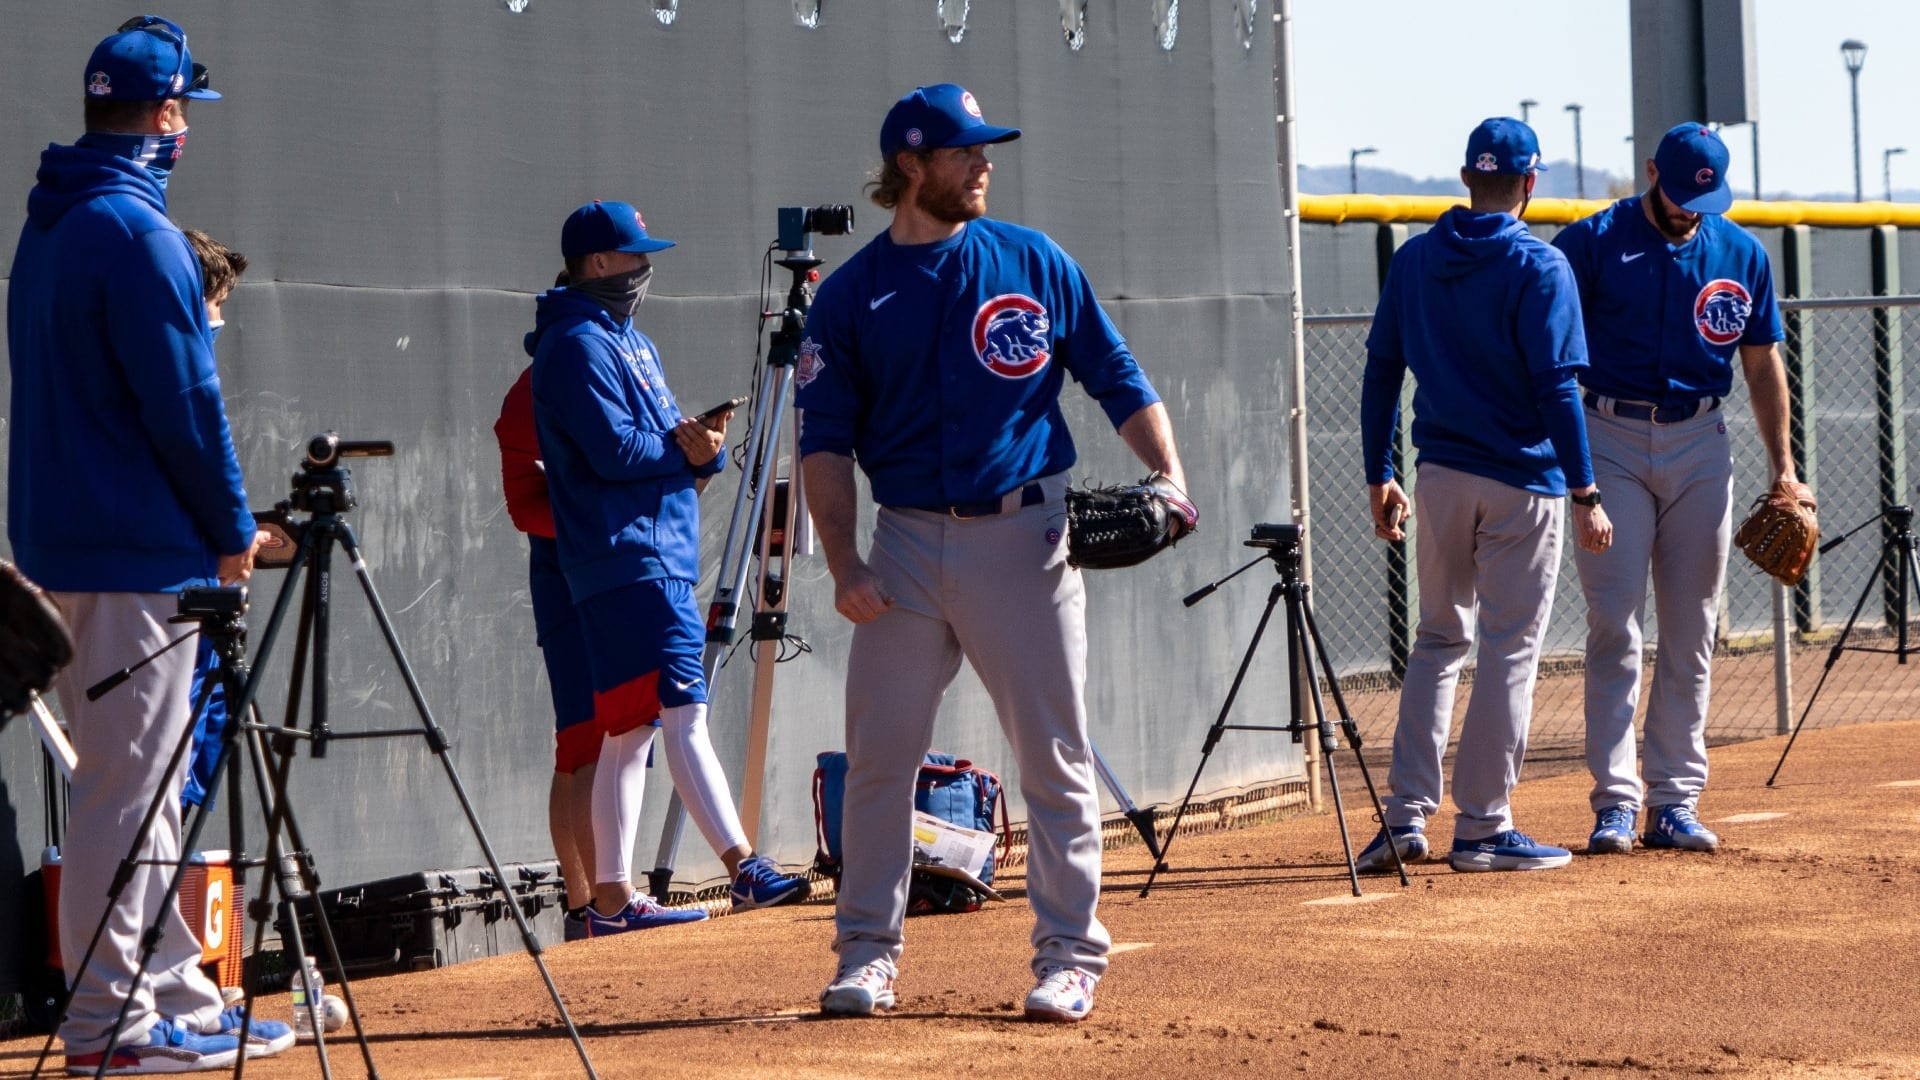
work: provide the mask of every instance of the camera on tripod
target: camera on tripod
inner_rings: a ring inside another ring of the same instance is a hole
[[[844,204],[827,204],[813,207],[781,207],[778,211],[778,248],[792,252],[811,250],[810,234],[815,233],[826,236],[846,235],[851,232],[854,222],[854,208]]]
[[[1255,523],[1252,527],[1251,538],[1244,542],[1244,546],[1271,549],[1284,552],[1291,550],[1298,552],[1305,529],[1296,524]]]
[[[248,592],[246,586],[215,586],[211,587],[189,587],[182,590],[177,601],[177,616],[181,621],[224,620],[239,618],[247,612]]]

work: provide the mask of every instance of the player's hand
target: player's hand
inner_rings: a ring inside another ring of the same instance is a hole
[[[1598,553],[1608,550],[1612,541],[1612,526],[1603,506],[1586,507],[1575,503],[1573,507],[1579,546],[1588,551]]]
[[[730,421],[734,414],[734,410],[727,411],[701,422],[712,430],[724,434]]]
[[[249,580],[253,569],[255,554],[264,543],[271,539],[270,534],[263,531],[257,531],[248,549],[240,553],[219,556],[216,573],[219,583],[224,586],[243,584]]]
[[[1404,523],[1412,519],[1411,501],[1395,480],[1389,480],[1385,484],[1368,484],[1370,509],[1376,536],[1384,540],[1399,541],[1406,539]]]
[[[855,560],[851,566],[833,572],[835,584],[835,608],[845,617],[856,624],[872,622],[894,605],[894,599],[879,576],[863,561]]]
[[[718,430],[691,418],[682,418],[673,430],[673,436],[690,464],[696,467],[707,465],[720,453],[724,443],[724,420]]]

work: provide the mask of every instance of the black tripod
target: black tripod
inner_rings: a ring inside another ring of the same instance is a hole
[[[1367,786],[1378,821],[1385,822],[1384,811],[1361,750],[1361,737],[1345,701],[1308,600],[1309,587],[1300,577],[1304,526],[1257,523],[1246,546],[1266,549],[1263,555],[1183,599],[1189,607],[1215,592],[1219,586],[1267,559],[1273,562],[1281,580],[1271,588],[1266,605],[1216,720],[1208,731],[1200,763],[1160,848],[1163,856],[1177,833],[1211,754],[1226,730],[1287,732],[1297,744],[1308,731],[1318,732],[1322,760],[1328,763],[1327,771],[1353,896],[1362,894],[1336,770],[1331,767],[1336,746],[1334,721],[1327,714],[1314,671],[1316,660],[1334,699],[1341,728]],[[1281,726],[1228,724],[1228,716],[1273,614],[1284,598],[1286,604],[1290,721]],[[1139,895],[1145,898],[1168,863],[1158,859]],[[1410,884],[1396,844],[1387,843],[1403,886]],[[1303,717],[1305,703],[1311,702],[1313,720]]]
[[[296,741],[308,740],[313,758],[325,757],[329,740],[422,736],[439,759],[512,916],[587,1073],[598,1076],[542,956],[542,948],[525,917],[448,754],[450,741],[433,717],[375,589],[350,526],[340,516],[357,505],[342,457],[391,455],[391,442],[345,442],[330,432],[312,438],[289,499],[259,517],[262,529],[274,535],[275,544],[263,547],[257,566],[289,569],[258,649],[261,662],[249,672],[244,664],[244,590],[197,590],[203,593],[236,595],[225,609],[196,615],[222,656],[221,677],[228,690],[229,720],[207,797],[186,838],[162,911],[169,911],[239,732],[246,731],[268,823],[268,846],[264,864],[273,871],[263,892],[278,887],[286,931],[299,957],[306,955],[296,903],[306,901],[333,967],[370,1076],[378,1076],[348,981],[346,965],[317,894],[319,878],[285,796]],[[349,732],[333,732],[326,712],[332,552],[336,544],[346,552],[418,714],[419,727]],[[302,600],[286,715],[276,729],[260,724],[253,706],[260,676],[297,590]],[[275,906],[265,894],[249,904],[257,955]],[[301,691],[309,660],[312,666],[310,731],[298,729]],[[161,936],[157,924],[146,932],[138,977],[143,975]],[[331,1077],[323,1026],[315,1017],[315,1043],[323,1076]],[[94,698],[126,679],[130,668],[88,691]],[[259,745],[260,732],[273,732],[275,759],[270,762]],[[140,833],[144,837],[165,795],[157,792]],[[191,724],[169,770],[178,768],[192,737]],[[320,999],[301,967],[302,986],[317,1009]],[[132,855],[121,867],[115,890],[133,870]],[[251,980],[245,1015],[252,1015]],[[113,1045],[109,1044],[102,1063],[111,1060]],[[122,1021],[132,999],[122,1001]],[[245,1062],[244,1043],[236,1072]]]
[[[1920,650],[1920,646],[1909,646],[1908,627],[1909,616],[1908,597],[1910,588],[1920,588],[1920,561],[1916,561],[1916,547],[1920,545],[1911,529],[1915,510],[1905,504],[1887,507],[1879,514],[1818,549],[1822,555],[1839,546],[1863,529],[1879,521],[1886,523],[1880,556],[1842,631],[1829,651],[1822,673],[1766,785],[1772,787],[1782,766],[1837,660],[1844,650],[1893,654],[1899,664],[1906,664],[1910,654]],[[1866,602],[1890,563],[1897,567],[1898,589],[1888,590],[1889,620],[1893,625],[1897,646],[1891,649],[1847,644]]]

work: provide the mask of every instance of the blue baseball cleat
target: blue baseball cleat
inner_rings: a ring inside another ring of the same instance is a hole
[[[590,904],[586,910],[586,938],[597,938],[637,930],[644,930],[705,920],[708,916],[706,911],[698,908],[684,909],[670,909],[663,907],[645,894],[636,893],[620,911],[610,916],[601,915]]]
[[[1630,853],[1633,847],[1636,812],[1632,806],[1616,805],[1597,814],[1595,828],[1590,836],[1587,850],[1589,854],[1619,854]]]
[[[1655,809],[1647,832],[1641,838],[1647,848],[1661,848],[1708,852],[1717,852],[1719,837],[1699,822],[1692,807],[1682,804],[1675,804]]]
[[[1471,872],[1550,869],[1567,865],[1571,860],[1571,853],[1565,849],[1539,844],[1518,830],[1509,830],[1489,837],[1473,839],[1456,838],[1453,842],[1449,860],[1452,869],[1458,872]]]
[[[733,910],[738,911],[770,907],[805,900],[810,893],[810,885],[804,877],[786,875],[769,856],[755,855],[741,862],[731,888]]]
[[[1355,866],[1360,873],[1385,873],[1394,870],[1394,859],[1385,844],[1390,833],[1403,865],[1415,863],[1427,858],[1429,847],[1420,825],[1384,827],[1356,859]]]

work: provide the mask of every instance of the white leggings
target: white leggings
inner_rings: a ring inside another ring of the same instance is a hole
[[[750,846],[732,803],[730,789],[711,743],[706,723],[707,707],[703,702],[663,709],[660,720],[663,748],[671,778],[687,812],[716,854]],[[655,728],[645,725],[623,735],[606,737],[594,779],[593,818],[596,860],[595,883],[631,882],[631,854],[638,835],[647,753]]]

